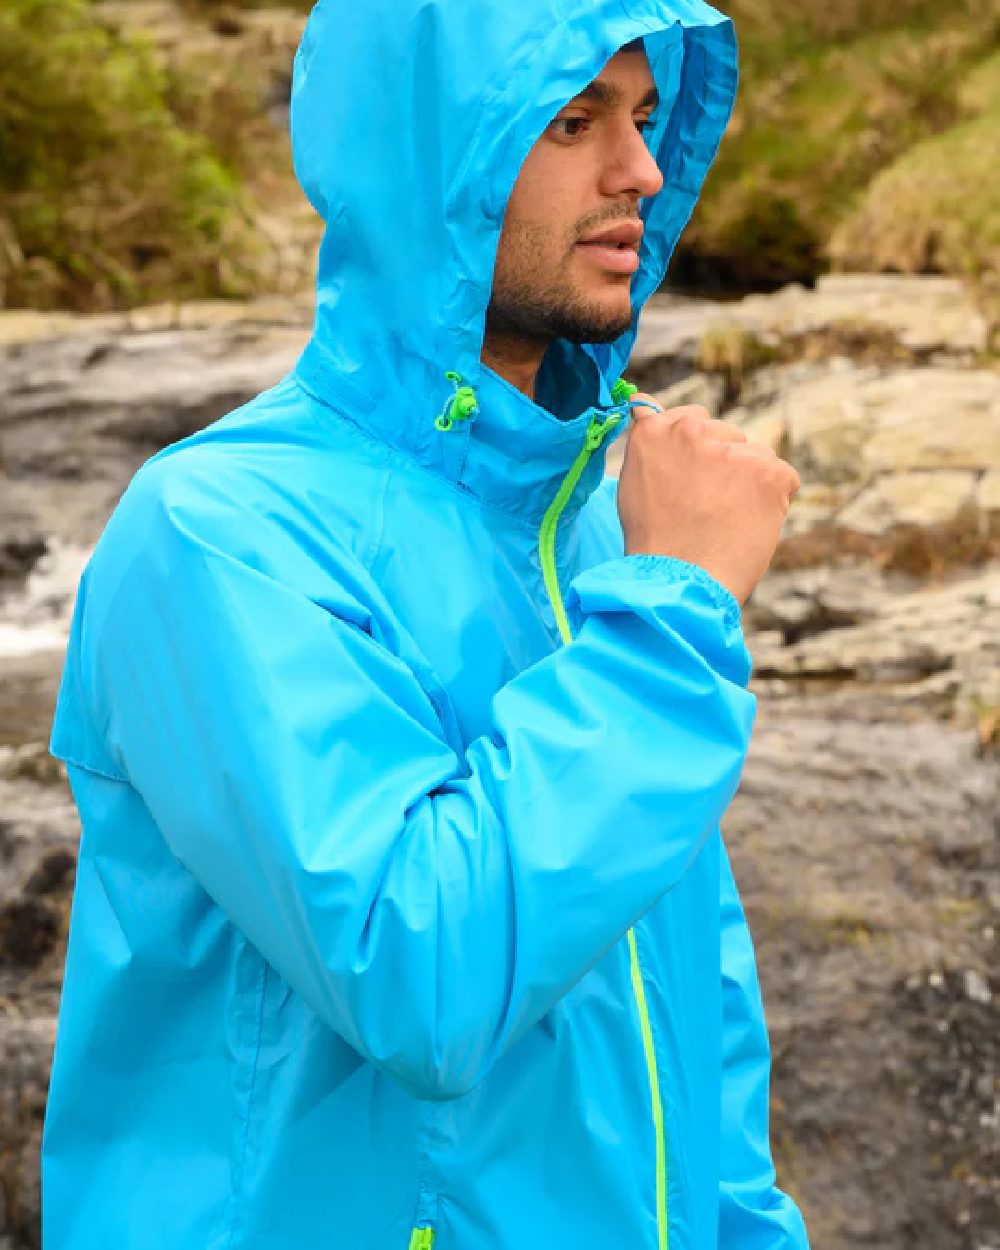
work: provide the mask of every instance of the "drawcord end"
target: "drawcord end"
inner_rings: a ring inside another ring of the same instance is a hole
[[[660,412],[664,411],[663,406],[653,404],[648,401],[637,402],[634,406],[630,401],[638,391],[638,387],[621,377],[611,389],[611,395],[613,402],[616,406],[626,405],[626,415],[631,416],[633,408],[637,406],[651,407]]]
[[[467,420],[480,410],[474,387],[459,384],[463,381],[461,375],[453,371],[447,371],[445,377],[455,385],[455,393],[448,399],[443,413],[436,418],[434,424],[436,429],[442,432],[449,432],[457,422]]]
[[[595,417],[588,428],[586,439],[586,449],[592,452],[600,447],[608,433],[630,415],[629,401],[639,388],[623,378],[619,378],[611,388],[610,393],[613,408],[618,409],[618,412],[613,412],[602,421]]]
[[[612,387],[610,392],[613,405],[619,405],[628,401],[638,390],[637,386],[629,382],[624,378],[619,378]]]

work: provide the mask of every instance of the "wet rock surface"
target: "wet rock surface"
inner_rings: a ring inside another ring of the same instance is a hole
[[[996,854],[998,767],[981,759],[975,735],[921,719],[874,719],[880,709],[863,703],[831,709],[824,698],[764,698],[740,792],[723,822],[758,948],[774,1054],[774,1140],[784,1182],[804,1204],[815,1246],[991,1246],[996,1244],[997,1026],[994,933],[1000,881]]]
[[[780,449],[804,479],[772,568],[745,608],[759,714],[742,785],[723,822],[756,940],[774,1050],[773,1135],[782,1181],[804,1204],[816,1248],[1000,1250],[996,936],[1000,906],[997,823],[1000,806],[1000,583],[996,531],[998,504],[997,375],[983,353],[986,331],[959,286],[946,280],[842,279],[727,305],[657,298],[646,317],[631,376],[670,403],[699,403]],[[38,1247],[38,1153],[78,835],[76,815],[63,770],[45,751],[75,580],[116,499],[144,458],[276,382],[293,363],[308,334],[308,302],[288,300],[250,306],[198,305],[103,318],[0,316],[0,1250]],[[735,341],[718,332],[719,320],[740,325]]]

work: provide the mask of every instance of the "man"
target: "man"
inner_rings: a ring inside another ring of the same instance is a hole
[[[44,1238],[48,1250],[321,1250],[694,1250],[805,1247],[798,1210],[775,1186],[767,1133],[768,1054],[751,948],[717,824],[737,787],[755,713],[739,607],[769,563],[797,477],[791,467],[698,410],[662,413],[620,383],[641,306],[660,282],[726,124],[736,80],[731,26],[699,0],[324,0],[311,15],[296,62],[291,120],[298,177],[325,220],[314,336],[293,373],[245,407],[146,462],[116,511],[82,580],[51,747],[67,764],[84,826],[43,1155]],[[607,444],[633,418],[618,499],[602,472]]]

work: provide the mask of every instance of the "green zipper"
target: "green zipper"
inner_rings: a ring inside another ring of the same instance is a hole
[[[592,455],[601,445],[607,433],[621,422],[622,417],[612,416],[603,421],[595,417],[587,429],[584,445],[571,467],[541,522],[539,534],[539,547],[544,581],[555,615],[562,641],[568,644],[572,637],[559,586],[555,562],[555,536],[559,520]]]
[[[411,1239],[409,1245],[408,1250],[432,1250],[435,1236],[435,1229],[428,1227],[418,1228],[412,1229]]]
[[[613,415],[603,421],[595,417],[588,427],[584,444],[542,520],[539,533],[539,550],[545,586],[552,605],[562,642],[568,645],[572,636],[559,585],[555,557],[555,537],[560,518],[593,453],[601,446],[608,432],[623,419]],[[656,1152],[656,1206],[659,1250],[668,1250],[667,1156],[662,1107],[651,1026],[634,928],[627,931],[633,993],[637,1004],[643,1048],[651,1095]],[[637,388],[621,381],[612,393],[616,400],[628,398]],[[422,1243],[412,1243],[410,1250],[423,1250]]]

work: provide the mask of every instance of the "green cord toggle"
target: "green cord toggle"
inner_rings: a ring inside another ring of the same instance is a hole
[[[611,397],[614,404],[620,404],[626,402],[640,389],[635,385],[629,382],[624,378],[619,378],[615,383],[611,389]]]
[[[456,386],[455,393],[448,399],[444,412],[435,419],[435,428],[443,432],[451,431],[456,422],[468,419],[480,409],[474,387],[459,385],[462,380],[461,375],[453,371],[448,371],[444,376]]]

